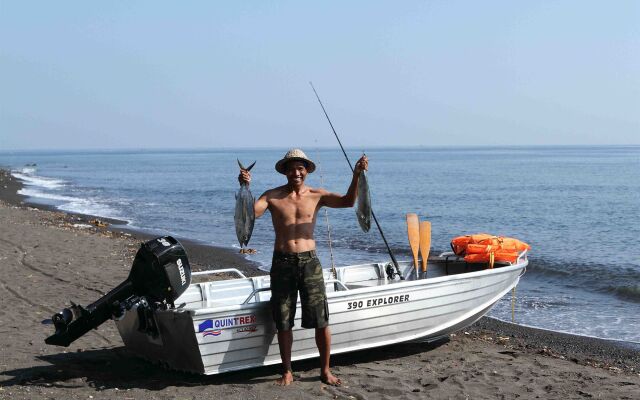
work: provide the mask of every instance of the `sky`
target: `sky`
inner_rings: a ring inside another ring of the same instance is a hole
[[[496,145],[567,145],[640,144],[640,1],[322,1],[201,1],[123,1],[113,2],[0,0],[0,151],[48,149],[121,149],[336,146],[335,139],[309,84],[312,80],[345,147]]]

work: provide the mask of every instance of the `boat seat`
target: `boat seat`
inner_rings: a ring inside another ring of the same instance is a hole
[[[194,309],[240,304],[245,301],[254,289],[254,283],[250,277],[245,279],[237,279],[216,281],[204,282],[193,284],[174,302],[177,304],[185,304],[183,308]]]
[[[249,295],[254,291],[254,284],[251,278],[247,278],[245,279],[239,279],[216,281],[201,283],[203,287],[204,299],[208,304],[208,306],[216,306],[240,304],[246,300]]]
[[[270,276],[266,276],[254,277],[253,280],[253,284],[255,289],[270,288]],[[249,300],[249,303],[267,301],[269,301],[271,297],[271,290],[264,290],[262,291],[258,291],[253,298]]]
[[[379,265],[374,265],[369,264],[365,265],[355,266],[349,268],[348,270],[344,270],[342,279],[349,281],[356,281],[385,278],[383,277],[385,276],[381,273]]]
[[[184,293],[174,301],[176,305],[183,304],[190,305],[188,304],[198,303],[202,302],[203,298],[202,293],[202,289],[200,285],[190,285]]]
[[[347,288],[352,289],[367,288],[381,286],[386,284],[389,282],[385,279],[378,279],[374,280],[369,280],[356,282],[352,282],[347,284]]]

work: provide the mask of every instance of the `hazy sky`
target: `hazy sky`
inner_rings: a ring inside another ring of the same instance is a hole
[[[346,147],[423,145],[566,144],[640,144],[640,1],[325,1],[321,2],[285,1],[170,2],[152,1],[95,2],[0,0],[0,150],[56,148],[147,148],[335,146],[335,140],[308,83],[312,79]]]

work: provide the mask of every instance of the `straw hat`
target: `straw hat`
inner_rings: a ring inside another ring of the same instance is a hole
[[[306,164],[306,166],[308,173],[314,172],[316,167],[314,162],[310,160],[302,150],[298,149],[292,149],[287,152],[283,158],[276,163],[275,167],[276,171],[282,174],[286,174],[286,163],[290,161],[300,161]]]

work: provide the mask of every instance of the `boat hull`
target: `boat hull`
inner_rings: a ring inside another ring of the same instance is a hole
[[[338,272],[339,284],[326,283],[332,338],[332,354],[337,354],[415,340],[427,341],[439,338],[470,325],[487,313],[496,302],[517,284],[528,262],[524,259],[517,264],[490,269],[446,275],[444,264],[434,268],[430,279],[409,279],[412,266],[402,262],[403,272],[408,279],[401,281],[389,281],[385,278],[383,263],[341,268]],[[127,348],[140,356],[175,369],[204,374],[212,374],[280,363],[279,347],[269,305],[269,277],[258,277],[193,284],[189,291],[183,295],[185,302],[182,308],[154,311],[153,316],[158,333],[154,338],[140,330],[140,316],[133,310],[129,311],[117,325]],[[299,315],[295,320],[292,360],[301,360],[318,356],[313,329],[301,329]]]

